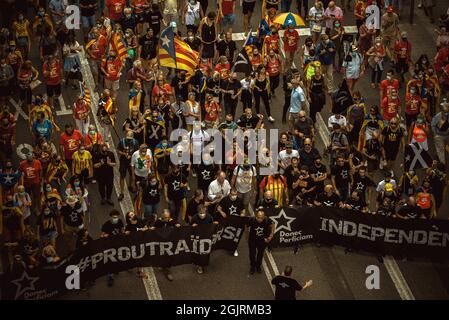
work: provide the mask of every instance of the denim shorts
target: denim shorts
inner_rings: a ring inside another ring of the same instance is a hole
[[[235,22],[235,14],[226,14],[228,15],[224,15],[221,23],[222,23],[223,26],[229,25],[232,26]]]

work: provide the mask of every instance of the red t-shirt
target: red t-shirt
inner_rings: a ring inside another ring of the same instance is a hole
[[[164,98],[164,102],[166,102],[170,100],[170,95],[172,94],[172,90],[170,85],[168,84],[164,84],[162,87],[155,85],[152,90],[152,95],[153,101],[157,102],[157,99],[161,96]]]
[[[105,36],[100,34],[98,38],[91,48],[91,55],[97,60],[101,60],[104,55],[105,55],[107,46],[107,40]]]
[[[222,0],[222,11],[223,15],[233,14],[234,12],[234,1],[236,0]]]
[[[292,52],[297,50],[299,41],[299,35],[297,31],[293,29],[293,31],[286,30],[284,34],[284,51]]]
[[[393,100],[387,97],[385,97],[382,101],[382,105],[383,113],[382,115],[384,120],[390,121],[393,117],[397,116],[399,110],[400,102],[399,98]]]
[[[61,82],[62,77],[61,76],[61,65],[59,61],[56,61],[54,65],[52,66],[51,67],[49,63],[44,63],[43,66],[43,70],[44,74],[47,70],[50,73],[45,77],[45,81],[47,85],[59,85]]]
[[[107,75],[104,78],[110,81],[116,81],[120,79],[120,72],[122,65],[120,59],[116,58],[115,60],[108,60],[106,61],[105,70],[107,71]]]
[[[2,126],[0,126],[0,145],[5,146],[11,147],[11,143],[13,138],[15,135],[15,125],[10,124],[7,128],[5,128]]]
[[[116,21],[120,20],[121,16],[126,5],[126,0],[106,0],[106,7],[108,8],[109,14],[109,18],[114,21]]]
[[[22,173],[23,171],[24,183],[25,185],[29,185],[40,184],[41,180],[40,175],[41,177],[42,168],[41,164],[39,160],[34,160],[32,164],[31,164],[26,160],[25,160],[20,163],[19,169]]]
[[[215,70],[216,72],[217,70],[220,74],[220,78],[223,80],[227,80],[229,76],[230,72],[230,64],[229,62],[224,65],[224,66],[220,63],[216,65]]]
[[[396,89],[396,91],[398,90],[399,86],[399,82],[397,79],[393,79],[390,81],[386,79],[382,81],[381,80],[380,87],[382,91],[382,99],[387,96],[387,95],[391,90],[392,89]]]
[[[276,35],[272,35],[265,37],[265,41],[264,39],[265,45],[265,52],[268,54],[271,48],[277,53],[279,53],[279,36],[277,33]]]
[[[83,100],[79,101],[78,100],[75,104],[74,111],[74,118],[78,120],[82,120],[86,119],[89,111],[88,107],[85,101]]]
[[[419,113],[421,104],[421,97],[415,93],[412,97],[409,92],[406,95],[406,106],[405,113],[409,115],[415,115]]]
[[[220,112],[221,112],[221,109],[218,103],[214,102],[210,103],[206,102],[205,107],[206,111],[205,120],[208,121],[213,122],[217,120]],[[208,113],[207,109],[210,108]]]
[[[266,69],[269,75],[270,76],[274,76],[279,75],[280,71],[280,60],[277,58],[271,59],[269,56],[267,64]]]
[[[74,152],[77,151],[83,140],[83,137],[79,130],[75,129],[70,137],[66,132],[61,133],[59,144],[63,146],[64,150],[65,159],[67,159],[71,160]]]
[[[395,50],[397,60],[398,59],[406,59],[407,63],[408,62],[410,61],[411,51],[411,46],[410,42],[406,41],[407,42],[401,41],[396,41],[394,50]]]

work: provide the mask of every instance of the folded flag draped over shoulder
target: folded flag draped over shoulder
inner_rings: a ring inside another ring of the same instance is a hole
[[[249,50],[246,48],[251,48],[251,45],[253,41],[253,38],[251,30],[248,34],[247,38],[240,52],[237,57],[232,69],[232,72],[239,72],[244,73],[247,75],[251,73],[252,72],[252,68],[250,62],[249,56],[249,52],[253,49]]]
[[[189,45],[179,38],[175,36],[172,27],[168,27],[161,33],[160,42],[159,55],[160,65],[162,66],[174,68],[184,70],[190,75],[194,74],[198,64],[198,52],[191,49]]]
[[[8,190],[15,186],[18,182],[21,177],[21,172],[17,172],[15,173],[0,173],[0,186],[5,189]]]
[[[112,46],[115,52],[116,50],[118,56],[122,62],[124,60],[129,57],[128,56],[127,47],[125,42],[123,38],[121,33],[114,33],[112,36]]]

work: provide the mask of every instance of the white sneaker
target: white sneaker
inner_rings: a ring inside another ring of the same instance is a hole
[[[234,257],[238,257],[238,255],[239,255],[237,250],[235,250],[234,255],[233,253]]]
[[[269,115],[268,120],[273,123],[275,122],[275,119],[271,116],[270,117]]]

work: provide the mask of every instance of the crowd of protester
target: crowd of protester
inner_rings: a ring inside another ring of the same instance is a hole
[[[271,241],[273,230],[263,210],[284,206],[340,207],[358,212],[402,219],[435,219],[444,200],[447,177],[445,168],[449,141],[449,23],[448,14],[435,18],[427,0],[422,3],[432,22],[436,22],[436,56],[416,51],[406,32],[400,30],[398,12],[403,9],[393,1],[357,0],[352,3],[358,34],[345,34],[345,26],[351,2],[316,1],[308,8],[307,1],[297,1],[311,35],[301,39],[297,30],[273,22],[275,15],[291,10],[291,1],[263,1],[259,32],[249,47],[249,71],[245,74],[234,72],[233,66],[238,58],[239,45],[232,39],[237,10],[243,9],[245,32],[260,19],[252,16],[258,1],[242,0],[240,8],[236,1],[219,0],[217,11],[204,0],[168,0],[155,4],[145,0],[81,0],[81,33],[68,29],[64,22],[66,2],[62,0],[16,1],[15,14],[10,16],[0,33],[0,142],[2,201],[0,228],[11,259],[22,260],[30,268],[59,262],[58,252],[70,252],[92,240],[87,229],[94,213],[90,210],[89,192],[97,185],[102,205],[111,207],[110,219],[103,224],[100,237],[160,228],[218,223],[230,215],[250,216],[254,207],[257,216],[250,223],[250,240],[264,245],[251,248],[251,272],[260,271],[261,256],[255,252]],[[194,147],[203,148],[211,137],[206,129],[254,129],[269,128],[285,126],[279,136],[279,150],[258,150],[268,156],[277,153],[279,170],[268,177],[259,174],[261,163],[251,164],[247,155],[252,146],[247,144],[242,148],[234,142],[232,151],[222,155],[231,164],[217,164],[207,155],[198,164],[172,163],[170,153],[189,154]],[[158,56],[159,35],[169,25],[179,37],[200,54],[195,74],[160,67]],[[354,104],[324,120],[326,128],[318,128],[318,114],[328,109],[339,86],[333,78],[339,72],[346,80]],[[405,145],[415,142],[426,151],[434,144],[436,157],[427,169],[402,170]],[[81,90],[73,106],[73,122],[60,128],[55,113],[63,90]],[[94,90],[100,97],[95,113],[101,127],[95,127],[89,95],[82,78],[80,55],[84,49],[94,81]],[[18,162],[12,160],[18,133],[29,134],[34,149]],[[119,203],[129,193],[137,205],[123,217],[112,197],[116,173],[119,179]],[[10,102],[11,97],[18,98],[20,106],[29,117],[28,128],[19,127]],[[366,26],[366,6],[378,5],[382,11],[379,25]],[[378,90],[379,101],[366,101],[359,79],[370,76],[371,90]],[[168,139],[172,130],[187,129],[184,147]],[[319,130],[326,132],[329,144],[319,151]],[[116,39],[122,40],[126,50],[125,60],[117,49]],[[128,105],[120,105],[119,97],[128,91]],[[285,95],[282,107],[275,106],[276,97]],[[262,224],[268,231],[261,235],[253,230]],[[117,122],[119,112],[128,114],[124,123]],[[35,93],[40,81],[47,94]],[[167,279],[174,280],[169,268],[164,268]],[[31,59],[33,51],[38,51],[38,59]],[[204,266],[198,266],[197,273],[204,273]],[[240,155],[244,164],[236,164]],[[244,113],[237,114],[241,104]]]

